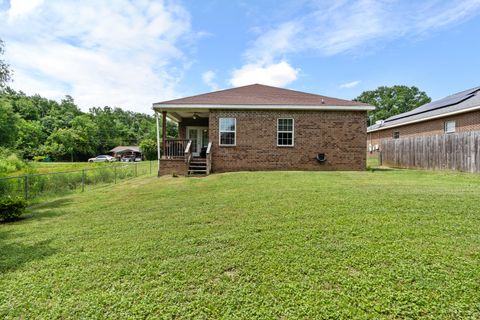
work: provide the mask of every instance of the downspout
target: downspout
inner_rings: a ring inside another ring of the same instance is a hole
[[[157,143],[157,157],[158,167],[157,176],[160,177],[160,160],[161,156],[160,141],[160,136],[159,119],[159,115],[157,111],[155,111],[156,121],[156,125]]]

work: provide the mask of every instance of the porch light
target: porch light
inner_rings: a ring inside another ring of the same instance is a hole
[[[196,120],[198,116],[196,113],[193,113],[193,119]]]

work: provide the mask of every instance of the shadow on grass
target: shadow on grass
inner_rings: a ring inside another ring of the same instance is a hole
[[[63,207],[68,205],[73,202],[70,198],[63,198],[54,200],[43,202],[39,204],[35,204],[29,207],[27,212],[23,217],[34,220],[41,220],[47,218],[51,218],[63,215],[66,212],[63,210],[58,210]]]
[[[8,220],[0,220],[0,225],[5,224],[12,224],[20,222],[26,220],[42,220],[47,218],[51,218],[63,215],[65,213],[63,210],[59,210],[64,206],[69,204],[73,201],[68,198],[56,199],[58,200],[49,201],[38,204],[34,204],[28,207],[25,213],[21,216],[17,218]]]
[[[32,261],[43,259],[55,253],[57,251],[50,246],[51,240],[46,240],[37,242],[31,245],[22,244],[23,239],[21,239],[17,242],[15,241],[19,234],[9,231],[4,231],[0,230],[0,274],[7,272],[13,271],[21,267],[25,264]]]

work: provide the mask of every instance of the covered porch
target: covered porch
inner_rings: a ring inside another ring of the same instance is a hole
[[[211,170],[211,145],[209,137],[209,114],[208,110],[186,110],[179,108],[172,108],[163,106],[162,108],[154,107],[157,121],[157,140],[159,164],[159,175],[163,175],[173,173],[184,175],[203,174],[209,174]],[[178,138],[171,138],[167,136],[167,120],[176,122],[178,126]],[[162,127],[159,126],[160,118]]]

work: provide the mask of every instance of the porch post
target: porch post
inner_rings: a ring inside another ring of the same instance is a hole
[[[160,159],[161,157],[160,144],[159,119],[159,115],[157,111],[155,111],[156,121],[156,129],[157,147],[157,157],[158,167],[157,176],[160,177]]]
[[[163,155],[166,155],[166,136],[167,132],[166,128],[167,116],[167,111],[162,111],[162,143]]]

